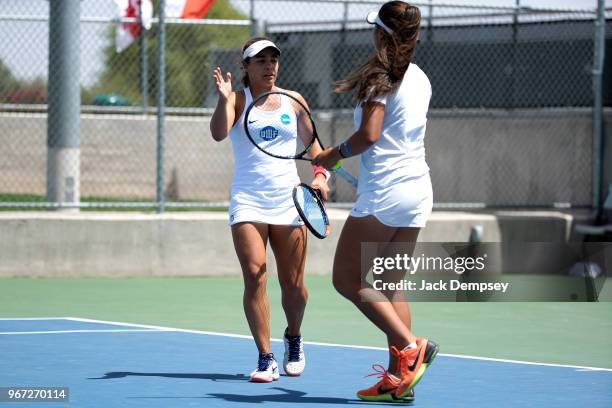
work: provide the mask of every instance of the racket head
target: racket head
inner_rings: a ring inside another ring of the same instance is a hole
[[[305,183],[300,183],[293,188],[293,200],[298,213],[308,229],[319,239],[324,239],[329,235],[331,230],[328,217],[322,200],[318,192]]]
[[[316,128],[310,112],[305,104],[292,94],[282,91],[272,91],[261,94],[250,103],[245,112],[243,125],[247,137],[254,146],[264,153],[276,158],[285,159],[300,159],[309,160],[305,156],[318,138]]]

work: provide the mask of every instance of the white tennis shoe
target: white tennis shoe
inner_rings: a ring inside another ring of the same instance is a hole
[[[303,341],[301,336],[288,336],[288,329],[286,329],[283,337],[284,341],[285,350],[283,364],[284,371],[289,376],[300,376],[305,368],[306,360],[305,358]]]
[[[273,353],[262,353],[259,355],[258,366],[250,375],[250,382],[266,383],[278,380],[280,376],[279,372],[278,365],[274,357]]]

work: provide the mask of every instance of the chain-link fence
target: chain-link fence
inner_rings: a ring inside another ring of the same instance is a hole
[[[165,27],[165,125],[158,135],[156,99],[158,94],[158,21],[120,53],[115,48],[115,32],[119,24],[136,24],[137,19],[118,20],[114,1],[81,0],[78,45],[80,50],[80,100],[79,137],[76,142],[55,144],[47,132],[63,129],[63,116],[54,116],[47,104],[49,97],[62,98],[47,89],[48,73],[66,53],[49,52],[49,43],[58,44],[50,31],[53,0],[1,0],[0,5],[0,116],[0,206],[5,208],[50,207],[61,204],[85,207],[155,207],[161,190],[167,207],[195,207],[220,206],[227,202],[233,167],[230,142],[213,143],[208,126],[217,99],[211,71],[217,65],[232,73],[236,89],[241,76],[239,61],[241,47],[252,34],[266,34],[283,49],[278,85],[301,92],[314,109],[324,144],[335,144],[352,134],[352,98],[331,93],[331,83],[346,76],[373,51],[370,28],[364,21],[365,14],[383,3],[366,1],[217,0],[205,20],[167,20]],[[421,3],[422,29],[414,61],[429,75],[433,90],[426,141],[437,207],[589,207],[593,205],[593,71],[596,11],[546,10],[516,7],[451,6]],[[53,195],[52,174],[75,174],[72,188]],[[356,192],[342,181],[334,181],[334,202],[351,202]],[[604,104],[612,107],[612,69],[608,60],[603,75]],[[606,51],[612,51],[612,13],[607,10]],[[345,165],[356,174],[359,159],[350,159]],[[307,166],[301,166],[303,177],[308,177]],[[61,170],[61,162],[73,167]]]

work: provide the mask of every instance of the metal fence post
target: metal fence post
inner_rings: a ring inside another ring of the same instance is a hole
[[[597,16],[595,22],[594,44],[593,79],[593,92],[594,96],[593,107],[593,192],[593,206],[596,218],[599,221],[602,215],[602,155],[603,151],[602,147],[603,141],[603,76],[605,45],[605,9],[604,0],[598,0]]]
[[[250,0],[249,5],[249,18],[251,22],[251,36],[253,37],[258,36],[260,31],[257,25],[258,25],[257,21],[255,18],[255,2],[254,0]]]
[[[59,204],[59,209],[65,204],[78,211],[80,199],[80,20],[80,0],[58,0],[50,3],[49,37],[48,90],[47,145],[47,201]]]
[[[158,82],[157,87],[157,139],[156,162],[157,166],[156,177],[156,203],[157,213],[163,213],[165,208],[164,185],[164,129],[165,97],[165,0],[159,0],[159,20],[157,50],[157,78]]]
[[[518,71],[518,37],[520,5],[520,0],[515,0],[515,7],[513,13],[512,22],[512,62],[510,84],[510,97],[511,99],[509,104],[511,109],[517,109],[517,78],[519,74]]]
[[[146,113],[148,106],[148,44],[147,31],[143,24],[141,0],[139,3],[140,6],[138,10],[139,23],[140,27],[139,36],[140,83],[141,101],[141,105],[143,113]]]
[[[427,40],[429,41],[433,41],[433,19],[434,7],[433,0],[429,0],[428,8],[427,27]]]

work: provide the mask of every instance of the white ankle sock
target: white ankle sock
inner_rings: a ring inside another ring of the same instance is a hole
[[[402,351],[406,351],[408,350],[417,348],[417,343],[415,342],[413,342],[409,344],[403,349],[402,350]]]
[[[390,373],[388,373],[389,376],[392,380],[397,381],[401,381],[399,380],[401,379],[396,376]]]

